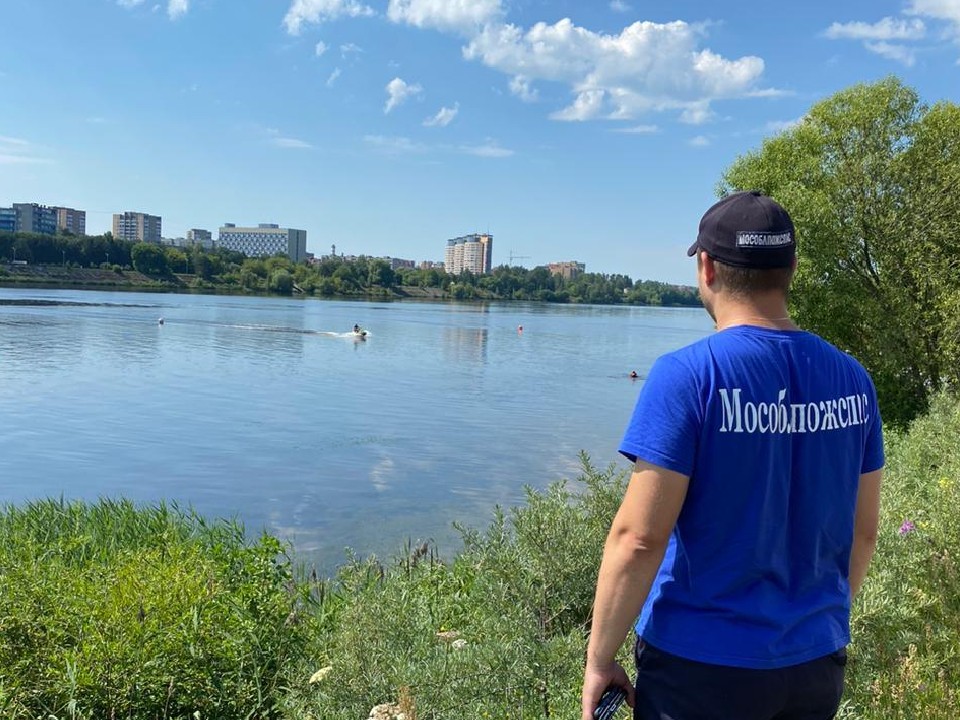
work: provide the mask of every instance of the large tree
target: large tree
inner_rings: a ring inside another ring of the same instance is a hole
[[[799,264],[790,306],[798,322],[855,355],[873,373],[885,419],[902,424],[924,410],[931,393],[960,381],[960,107],[945,101],[929,107],[921,103],[916,93],[893,77],[876,83],[854,86],[814,105],[800,124],[765,142],[760,149],[736,160],[719,183],[722,195],[740,189],[761,189],[788,208],[797,228]]]

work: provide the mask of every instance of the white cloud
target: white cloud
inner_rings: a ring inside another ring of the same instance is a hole
[[[395,108],[402,104],[410,97],[421,94],[423,90],[419,84],[409,84],[400,78],[396,77],[386,85],[385,89],[388,95],[388,99],[384,108],[384,113],[389,113]]]
[[[423,28],[471,32],[502,17],[504,13],[500,0],[390,0],[386,16],[395,23],[404,23]]]
[[[592,119],[601,115],[605,99],[605,92],[601,89],[586,89],[580,91],[573,103],[564,109],[554,112],[549,116],[553,119],[567,121],[583,121]]]
[[[446,107],[442,107],[435,115],[424,120],[423,125],[429,127],[439,126],[440,127],[446,127],[457,116],[459,109],[459,103],[455,103],[454,107],[450,108]]]
[[[283,21],[288,33],[292,35],[298,35],[304,23],[319,23],[345,16],[351,17],[370,16],[375,14],[373,9],[355,0],[294,0]]]
[[[358,54],[363,52],[362,48],[354,43],[349,43],[341,44],[340,47],[341,57],[345,59],[351,54]]]
[[[281,136],[279,130],[274,128],[266,128],[265,131],[268,138],[267,142],[276,147],[290,149],[303,149],[313,147],[310,143],[296,138]]]
[[[513,156],[515,151],[504,148],[494,141],[488,139],[484,144],[478,145],[462,145],[457,147],[457,151],[466,154],[480,157],[495,158],[503,158]]]
[[[960,0],[911,0],[905,12],[909,15],[917,15],[940,21],[946,22],[948,26],[946,34],[956,42],[960,44]]]
[[[911,0],[906,11],[907,14],[925,16],[950,22],[960,27],[960,0]]]
[[[690,105],[683,110],[680,115],[680,121],[686,124],[697,125],[704,124],[713,119],[715,115],[706,102],[701,102]]]
[[[499,145],[495,140],[489,139],[480,144],[463,144],[459,145],[439,144],[431,145],[414,141],[407,137],[396,136],[368,135],[363,138],[365,143],[387,154],[425,154],[435,152],[459,154],[488,158],[505,158],[514,155],[514,151]]]
[[[712,100],[753,96],[769,92],[756,87],[764,68],[763,60],[753,55],[731,60],[698,46],[706,28],[679,21],[669,23],[637,22],[615,35],[597,33],[575,25],[569,18],[551,25],[538,23],[526,31],[512,24],[488,25],[475,35],[464,50],[464,56],[522,80],[522,88],[537,80],[563,83],[570,86],[575,96],[570,106],[552,113],[551,118],[563,120],[588,120],[603,117],[628,119],[653,111],[674,110],[705,114]]]
[[[6,136],[0,136],[0,165],[27,164],[50,164],[52,160],[37,155],[35,146],[27,140]]]
[[[313,147],[310,143],[296,138],[280,137],[275,137],[270,139],[270,144],[280,148],[303,149]]]
[[[792,129],[800,124],[805,118],[802,117],[791,120],[781,121],[768,121],[764,127],[764,132],[779,133]]]
[[[520,75],[516,75],[510,81],[509,86],[510,92],[525,102],[535,102],[538,98],[538,91],[534,88],[532,88],[529,79]]]
[[[660,129],[655,125],[638,125],[629,127],[612,129],[615,132],[629,134],[648,134],[657,133]]]
[[[920,40],[926,35],[926,28],[922,20],[903,20],[886,17],[881,20],[872,24],[864,22],[833,23],[824,33],[828,39],[846,39],[876,41],[903,40]]]
[[[864,43],[864,47],[870,51],[883,57],[900,62],[909,67],[914,65],[915,59],[915,55],[914,50],[903,45],[881,42],[868,42]]]
[[[694,147],[705,147],[710,145],[710,141],[707,137],[702,135],[699,135],[689,140],[688,144]]]
[[[326,87],[332,87],[333,85],[340,76],[342,71],[339,67],[336,67],[331,73],[326,82]]]
[[[167,14],[170,20],[177,20],[188,12],[189,8],[189,0],[167,0]],[[118,5],[125,8],[132,8],[143,4],[145,0],[117,0]],[[160,4],[152,5],[151,12],[157,13],[163,8]]]
[[[418,153],[427,151],[428,147],[420,143],[416,143],[408,138],[404,137],[392,137],[377,135],[368,135],[363,138],[365,142],[381,150],[390,154],[411,153]]]
[[[171,20],[175,20],[181,17],[187,13],[189,8],[188,0],[169,0],[167,7],[167,12],[168,16]]]
[[[325,54],[328,49],[328,45],[322,41],[318,41],[315,46],[315,56],[319,57]]]
[[[610,9],[615,12],[624,13],[628,12],[633,8],[623,0],[611,0],[609,4]]]

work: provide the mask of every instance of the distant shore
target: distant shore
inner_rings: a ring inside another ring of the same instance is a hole
[[[12,288],[107,290],[151,292],[171,292],[265,296],[273,293],[254,291],[226,283],[205,281],[192,274],[174,274],[161,278],[153,278],[137,271],[115,267],[85,268],[70,266],[35,264],[26,265],[0,262],[0,287]],[[375,297],[433,299],[442,300],[451,299],[451,294],[439,288],[424,288],[413,286],[399,286],[394,292],[378,293]],[[304,293],[293,292],[293,297]]]

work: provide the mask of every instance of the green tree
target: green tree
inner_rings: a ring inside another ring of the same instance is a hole
[[[388,288],[393,287],[396,281],[396,276],[389,263],[382,259],[375,259],[369,262],[368,273],[368,285],[378,285],[384,288]]]
[[[188,256],[184,251],[178,248],[169,247],[165,249],[169,267],[175,272],[180,272],[187,273],[189,269]]]
[[[167,275],[169,272],[169,266],[167,256],[163,248],[157,245],[146,243],[137,243],[132,249],[131,254],[133,265],[136,270],[146,275]]]
[[[765,142],[761,149],[738,159],[726,172],[719,186],[722,194],[738,189],[760,189],[786,205],[797,227],[799,264],[791,307],[798,322],[855,355],[873,373],[885,419],[900,424],[924,411],[931,393],[960,381],[960,323],[956,311],[960,304],[960,192],[960,108],[948,102],[926,107],[914,91],[893,77],[876,83],[854,86],[816,104],[799,125]]]
[[[280,268],[273,271],[270,276],[268,286],[269,291],[280,294],[291,295],[294,283],[293,278],[289,271],[282,268]]]

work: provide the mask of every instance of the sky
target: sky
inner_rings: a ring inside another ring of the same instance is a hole
[[[621,273],[637,279],[694,284],[694,262],[684,254],[725,170],[736,159],[800,120],[814,103],[847,86],[897,75],[927,102],[960,101],[960,0],[861,0],[782,3],[622,0],[1,0],[0,5],[0,206],[29,201],[87,210],[87,233],[109,231],[112,213],[130,210],[162,216],[164,237],[184,236],[189,229],[270,222],[307,231],[307,251],[413,259],[442,260],[446,239],[484,231],[494,236],[493,263],[532,267],[556,261],[583,261],[588,272]]]

